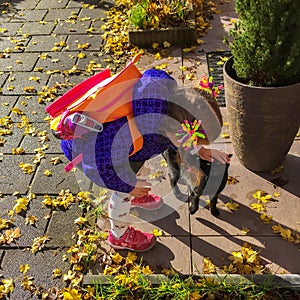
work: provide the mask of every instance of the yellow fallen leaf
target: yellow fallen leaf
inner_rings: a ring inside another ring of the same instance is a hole
[[[17,198],[19,199],[15,200],[16,203],[13,208],[14,211],[19,214],[20,212],[28,210],[27,209],[27,207],[29,203],[29,200],[26,198]]]
[[[162,58],[162,57],[160,53],[159,52],[155,54],[154,58],[157,60],[163,59]]]
[[[272,216],[268,216],[268,215],[263,213],[263,214],[260,215],[260,219],[266,224],[270,224],[272,220]]]
[[[228,184],[235,184],[239,182],[239,181],[236,177],[230,176],[228,176],[227,183]]]
[[[169,48],[171,45],[168,41],[164,41],[163,44],[164,48]]]
[[[252,210],[255,210],[257,212],[265,211],[266,210],[264,205],[259,203],[254,203],[250,205]]]
[[[7,295],[13,292],[14,290],[14,282],[12,278],[3,278],[1,281],[2,284],[1,287],[0,295],[2,296]],[[6,296],[5,298],[7,298]]]
[[[242,230],[241,230],[244,235],[245,233],[245,235],[249,233],[247,232],[251,231],[247,228],[245,227],[242,227]]]
[[[237,203],[232,202],[228,202],[224,204],[226,207],[232,211],[234,211],[238,210],[239,206],[239,204]]]
[[[52,271],[52,276],[55,278],[63,276],[62,275],[61,269],[57,268]]]
[[[166,69],[167,68],[169,64],[167,63],[163,63],[163,64],[155,66],[155,69],[159,70]]]
[[[48,169],[46,170],[44,170],[43,174],[48,177],[52,176],[52,171]]]
[[[34,225],[38,220],[39,219],[35,216],[27,216],[25,220],[25,224],[28,225],[28,224],[30,225]]]
[[[87,218],[80,216],[82,217],[78,217],[78,218],[74,220],[74,224],[81,225],[86,224],[88,222]]]
[[[112,259],[116,264],[120,264],[122,262],[123,258],[123,256],[121,256],[119,252],[115,252],[114,254],[110,254],[110,256]]]
[[[128,253],[126,259],[126,263],[132,264],[136,261],[138,257],[137,256],[134,252],[128,251]]]
[[[30,265],[28,264],[23,264],[25,265],[21,265],[20,268],[20,272],[24,274],[26,274],[30,269]]]
[[[12,154],[14,155],[18,154],[18,155],[26,153],[25,152],[25,151],[22,147],[18,147],[16,148],[12,148]]]
[[[153,274],[154,273],[149,266],[150,265],[145,265],[147,266],[143,266],[142,269],[142,274],[149,275],[149,274]]]
[[[152,48],[155,49],[159,46],[159,44],[154,42],[152,45]]]
[[[231,136],[227,133],[223,133],[222,132],[221,137],[225,139],[229,139],[230,137]]]
[[[214,264],[212,262],[210,258],[204,257],[203,260],[203,273],[206,274],[211,274],[216,272],[216,268]]]
[[[152,232],[154,236],[159,237],[163,235],[163,231],[156,228],[154,228]]]

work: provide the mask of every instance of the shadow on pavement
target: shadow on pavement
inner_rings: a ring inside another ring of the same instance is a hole
[[[266,173],[255,173],[259,176],[269,181],[276,186],[278,186],[294,195],[298,197],[300,197],[300,187],[299,183],[300,175],[300,157],[295,155],[289,154],[288,154],[285,161],[284,160],[283,166],[284,168],[282,172],[279,172],[274,174]]]
[[[279,234],[275,234],[272,229],[272,225],[281,225],[285,230],[290,230],[296,234],[300,234],[300,232],[288,227],[284,224],[273,221],[269,224],[264,224],[260,219],[260,214],[239,202],[238,212],[233,213],[223,210],[218,218],[219,219],[228,223],[234,226],[239,230],[244,226],[250,230],[248,234],[242,236],[251,237],[258,241],[264,246],[258,249],[258,246],[250,242],[247,242],[252,248],[259,251],[263,263],[274,263],[287,271],[291,273],[298,273],[300,266],[300,260],[292,260],[291,258],[299,257],[299,248],[294,244],[282,238]],[[220,235],[242,247],[244,243],[244,241],[240,239],[241,235],[233,235],[209,220],[196,217],[198,222],[212,229]],[[227,196],[221,195],[220,199],[225,202],[231,201]],[[257,226],[253,229],[253,220],[257,221]],[[276,273],[276,270],[272,270],[273,273]],[[211,257],[213,262],[213,257]]]

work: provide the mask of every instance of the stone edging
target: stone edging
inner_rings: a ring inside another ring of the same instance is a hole
[[[226,283],[237,284],[241,283],[245,284],[249,283],[250,284],[265,285],[296,290],[300,290],[300,274],[258,274],[250,275],[228,274],[204,274],[200,276],[192,275],[181,275],[180,277],[184,279],[191,276],[195,279],[206,278],[213,279],[218,282],[226,281]],[[104,274],[94,275],[88,274],[84,276],[83,285],[87,285],[102,284],[102,285],[109,284],[113,280],[114,276],[110,275],[102,275]],[[150,281],[154,285],[158,285],[162,282],[169,282],[172,278],[162,274],[151,274],[149,275],[144,275],[144,278]]]

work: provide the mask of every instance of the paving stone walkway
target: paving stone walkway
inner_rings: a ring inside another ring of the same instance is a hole
[[[75,203],[66,210],[54,210],[42,204],[45,195],[56,197],[63,189],[75,194],[82,188],[81,176],[65,172],[63,168],[67,162],[60,149],[58,140],[51,135],[46,118],[45,108],[51,95],[59,96],[92,74],[86,71],[93,66],[107,67],[112,64],[111,59],[102,49],[101,27],[106,17],[105,13],[112,5],[110,1],[36,0],[16,0],[9,2],[0,1],[0,118],[10,117],[11,123],[7,126],[1,122],[0,134],[0,205],[1,211],[0,220],[9,219],[8,212],[15,208],[17,199],[29,197],[33,192],[36,197],[29,202],[28,209],[14,216],[12,229],[20,228],[21,236],[10,244],[4,243],[0,245],[0,273],[5,278],[14,278],[15,288],[9,299],[31,299],[30,292],[22,290],[21,281],[24,276],[33,277],[35,284],[49,288],[53,286],[64,287],[62,280],[53,278],[52,271],[59,267],[65,274],[70,266],[63,258],[68,248],[73,244],[72,235],[75,228],[74,219],[81,215],[81,211]],[[298,234],[300,230],[300,185],[300,140],[298,136],[294,142],[285,162],[283,171],[275,174],[257,174],[243,168],[234,155],[229,174],[239,180],[237,184],[227,186],[220,197],[219,206],[221,213],[219,218],[212,217],[207,209],[202,208],[193,216],[189,215],[186,203],[176,201],[166,179],[152,189],[164,196],[165,204],[160,211],[152,215],[133,212],[132,220],[140,230],[161,229],[164,233],[155,247],[143,255],[145,261],[158,272],[163,268],[172,268],[183,274],[201,274],[203,267],[203,257],[209,257],[219,268],[226,263],[231,252],[240,249],[245,241],[259,252],[265,264],[275,273],[300,273],[299,246],[290,243],[272,231],[272,225],[278,224]],[[208,74],[206,53],[218,50],[227,50],[222,41],[231,23],[229,18],[234,17],[233,4],[229,2],[220,6],[222,13],[215,16],[210,29],[204,39],[204,44],[187,53],[179,48],[170,48],[169,55],[159,61],[155,60],[153,53],[146,52],[137,64],[143,70],[167,62],[167,69],[180,85],[194,85],[196,81],[188,79],[181,66],[185,66],[188,72],[193,72],[196,79]],[[273,218],[271,224],[265,225],[260,219],[260,215],[249,207],[254,201],[252,194],[259,189],[269,193],[280,192],[279,196],[267,205],[268,212]],[[48,236],[49,240],[43,250],[34,254],[30,251],[35,237]],[[234,153],[230,140],[219,137],[215,147]],[[225,204],[229,202],[239,203],[238,211],[230,211]],[[38,221],[33,225],[26,225],[25,221],[28,216],[35,216]],[[20,273],[20,265],[30,264],[30,270],[25,274]],[[102,230],[108,230],[107,220],[97,220]],[[25,174],[19,164],[33,168],[30,174]],[[157,159],[150,162],[150,170],[157,167]],[[12,154],[13,149],[17,150],[23,148],[24,154]],[[57,157],[62,161],[54,165],[52,159]],[[51,170],[53,176],[45,176],[45,170]],[[274,185],[274,180],[284,182],[282,186]],[[97,274],[97,267],[90,269],[90,274]],[[12,129],[12,134],[5,134],[3,129]],[[221,109],[226,122],[226,108]],[[6,229],[0,227],[1,239]],[[78,45],[88,44],[87,50]],[[224,133],[229,133],[228,127],[224,126]],[[242,233],[245,228],[250,231],[246,234]]]

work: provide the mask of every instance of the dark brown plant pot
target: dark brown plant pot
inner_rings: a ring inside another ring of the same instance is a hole
[[[238,82],[233,67],[233,56],[225,64],[223,69],[224,77],[225,98],[232,141],[235,153],[242,164],[247,168],[253,171],[262,172],[270,171],[281,165],[285,158],[291,146],[300,126],[300,83],[282,87],[257,87],[251,86]]]
[[[189,46],[196,44],[196,35],[195,14],[193,10],[191,10],[188,15],[188,20],[187,18],[186,24],[181,24],[177,27],[173,27],[154,29],[135,29],[134,26],[130,26],[128,33],[129,33],[129,40],[130,44],[140,47],[151,47],[153,43],[157,43],[161,45],[165,41],[169,42],[171,45],[176,46],[182,47]]]

